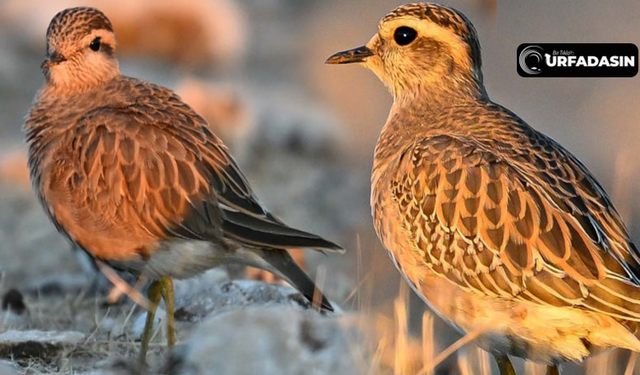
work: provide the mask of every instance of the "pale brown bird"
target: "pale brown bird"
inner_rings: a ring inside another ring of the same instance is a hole
[[[381,20],[377,34],[364,46],[332,55],[326,62],[333,64],[358,63],[372,70],[388,87],[395,100],[375,150],[371,202],[376,232],[402,273],[422,298],[437,312],[464,333],[485,327],[477,343],[495,356],[502,375],[515,373],[508,354],[548,364],[549,374],[558,373],[561,361],[582,361],[598,348],[616,347],[640,351],[637,326],[640,319],[640,255],[610,198],[586,167],[579,160],[555,141],[533,129],[515,114],[490,100],[484,88],[479,40],[471,22],[458,10],[430,3],[399,6]]]
[[[156,307],[162,296],[167,306],[169,346],[174,343],[172,278],[186,278],[223,263],[238,263],[268,270],[289,282],[311,301],[316,292],[322,309],[332,310],[332,306],[289,255],[287,248],[310,248],[329,251],[342,251],[341,247],[315,235],[291,228],[275,217],[260,204],[226,147],[210,130],[206,122],[169,89],[121,75],[115,54],[116,42],[111,22],[103,13],[93,8],[80,7],[62,10],[52,20],[47,31],[47,55],[42,67],[46,80],[36,99],[25,124],[32,183],[49,216],[61,232],[93,257],[117,268],[148,276],[155,280],[149,290],[151,305],[142,339],[141,360],[145,357]]]

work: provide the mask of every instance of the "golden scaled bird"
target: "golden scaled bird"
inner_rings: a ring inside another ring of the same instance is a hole
[[[120,269],[147,276],[154,280],[149,289],[151,306],[142,339],[141,360],[145,358],[156,308],[162,296],[167,308],[168,344],[174,344],[172,278],[187,278],[224,263],[238,263],[267,270],[289,282],[311,302],[318,288],[292,259],[286,249],[303,248],[331,251],[343,251],[340,246],[314,235],[289,227],[262,206],[225,146],[209,129],[209,125],[171,90],[121,74],[115,54],[116,41],[111,22],[100,10],[79,6],[61,11],[52,20],[47,31],[47,54],[42,67],[46,81],[38,94],[24,126],[29,150],[29,164],[33,186],[47,213],[60,231],[75,244],[97,259]],[[318,292],[321,309],[333,310],[328,300]]]
[[[558,373],[562,361],[581,361],[600,348],[616,347],[640,351],[637,326],[640,319],[640,255],[610,198],[586,167],[574,156],[555,141],[537,131],[512,112],[489,99],[483,83],[480,46],[475,28],[465,15],[454,9],[429,2],[400,6],[381,19],[376,35],[364,46],[335,54],[326,61],[330,64],[358,63],[372,70],[389,89],[395,100],[376,146],[372,176],[371,206],[376,231],[401,273],[428,305],[462,332],[485,329],[476,342],[495,357],[502,375],[515,374],[509,355],[548,364],[548,374]]]

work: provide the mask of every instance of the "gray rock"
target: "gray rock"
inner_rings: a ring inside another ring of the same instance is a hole
[[[38,358],[46,360],[54,358],[62,351],[66,349],[72,348],[79,344],[86,337],[83,333],[71,331],[56,332],[32,330],[28,331],[9,330],[0,334],[0,357],[4,358],[19,359],[27,359]]]
[[[17,375],[17,374],[15,366],[12,362],[8,361],[4,361],[0,360],[0,375]]]
[[[267,284],[262,282],[249,280],[236,280],[236,281],[213,285],[204,291],[176,298],[176,309],[175,316],[176,320],[194,323],[198,322],[211,315],[230,309],[234,309],[239,307],[281,305],[300,308],[308,308],[309,304],[300,293],[293,288],[274,284]]]
[[[154,373],[148,371],[135,360],[117,359],[113,360],[109,360],[101,361],[95,364],[99,368],[86,372],[79,373],[76,375],[138,375]]]
[[[176,298],[181,298],[179,297],[205,293],[213,285],[217,285],[225,283],[229,281],[229,275],[226,269],[219,267],[211,269],[196,277],[180,280],[174,280],[174,289]]]
[[[213,315],[243,307],[258,306],[271,306],[278,305],[306,309],[310,308],[309,302],[295,289],[282,285],[265,283],[258,281],[249,280],[223,281],[228,280],[226,273],[220,270],[216,271],[212,270],[197,278],[190,280],[176,281],[175,319],[176,333],[179,339],[189,337],[192,332],[199,330],[200,323]],[[157,309],[154,325],[154,342],[166,342],[166,313],[163,301]],[[127,334],[134,338],[139,339],[142,335],[146,321],[147,312],[142,312],[133,318],[132,324],[127,328]]]
[[[28,328],[30,323],[29,315],[27,314],[20,315],[15,313],[12,311],[0,311],[0,330],[10,329],[14,329],[19,330]]]
[[[330,374],[335,375],[364,373],[358,370],[358,363],[351,350],[344,329],[335,315],[325,316],[312,311],[305,311],[298,308],[282,306],[262,307],[252,307],[233,310],[218,314],[203,322],[186,345],[174,351],[165,373],[189,375],[211,374],[224,375],[262,374],[293,375],[303,374],[307,375]]]
[[[141,339],[145,327],[147,314],[146,312],[140,314],[135,318],[130,326],[127,331],[129,335],[137,340]],[[166,341],[166,313],[163,307],[159,306],[157,310],[155,315],[153,329],[158,330],[161,341]]]

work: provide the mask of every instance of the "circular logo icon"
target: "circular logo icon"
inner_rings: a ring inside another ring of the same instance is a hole
[[[521,69],[526,73],[530,75],[536,75],[542,73],[542,67],[544,63],[544,50],[540,47],[535,45],[531,45],[523,49],[520,53],[518,58],[518,62]]]

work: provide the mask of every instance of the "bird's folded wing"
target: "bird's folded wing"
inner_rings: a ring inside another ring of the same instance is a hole
[[[177,237],[218,241],[224,237],[233,239],[246,245],[266,247],[306,247],[331,250],[342,250],[339,246],[314,235],[288,227],[264,209],[253,193],[248,183],[224,145],[209,129],[205,121],[180,101],[172,100],[173,106],[160,109],[147,103],[136,103],[124,108],[101,108],[87,114],[81,121],[76,137],[81,138],[74,144],[90,146],[78,152],[82,178],[92,182],[86,186],[87,194],[97,193],[94,199],[106,199],[104,205],[125,215],[135,215],[140,226],[158,238]]]
[[[559,146],[546,137],[541,139],[543,151],[507,161],[477,144],[442,135],[415,142],[400,158],[392,193],[406,228],[413,234],[414,249],[434,272],[470,291],[500,298],[528,300],[535,303],[562,306],[576,306],[605,313],[623,319],[640,320],[640,288],[638,284],[638,251],[630,241],[626,230],[610,201],[585,168]],[[546,163],[535,163],[538,157],[547,157]]]

